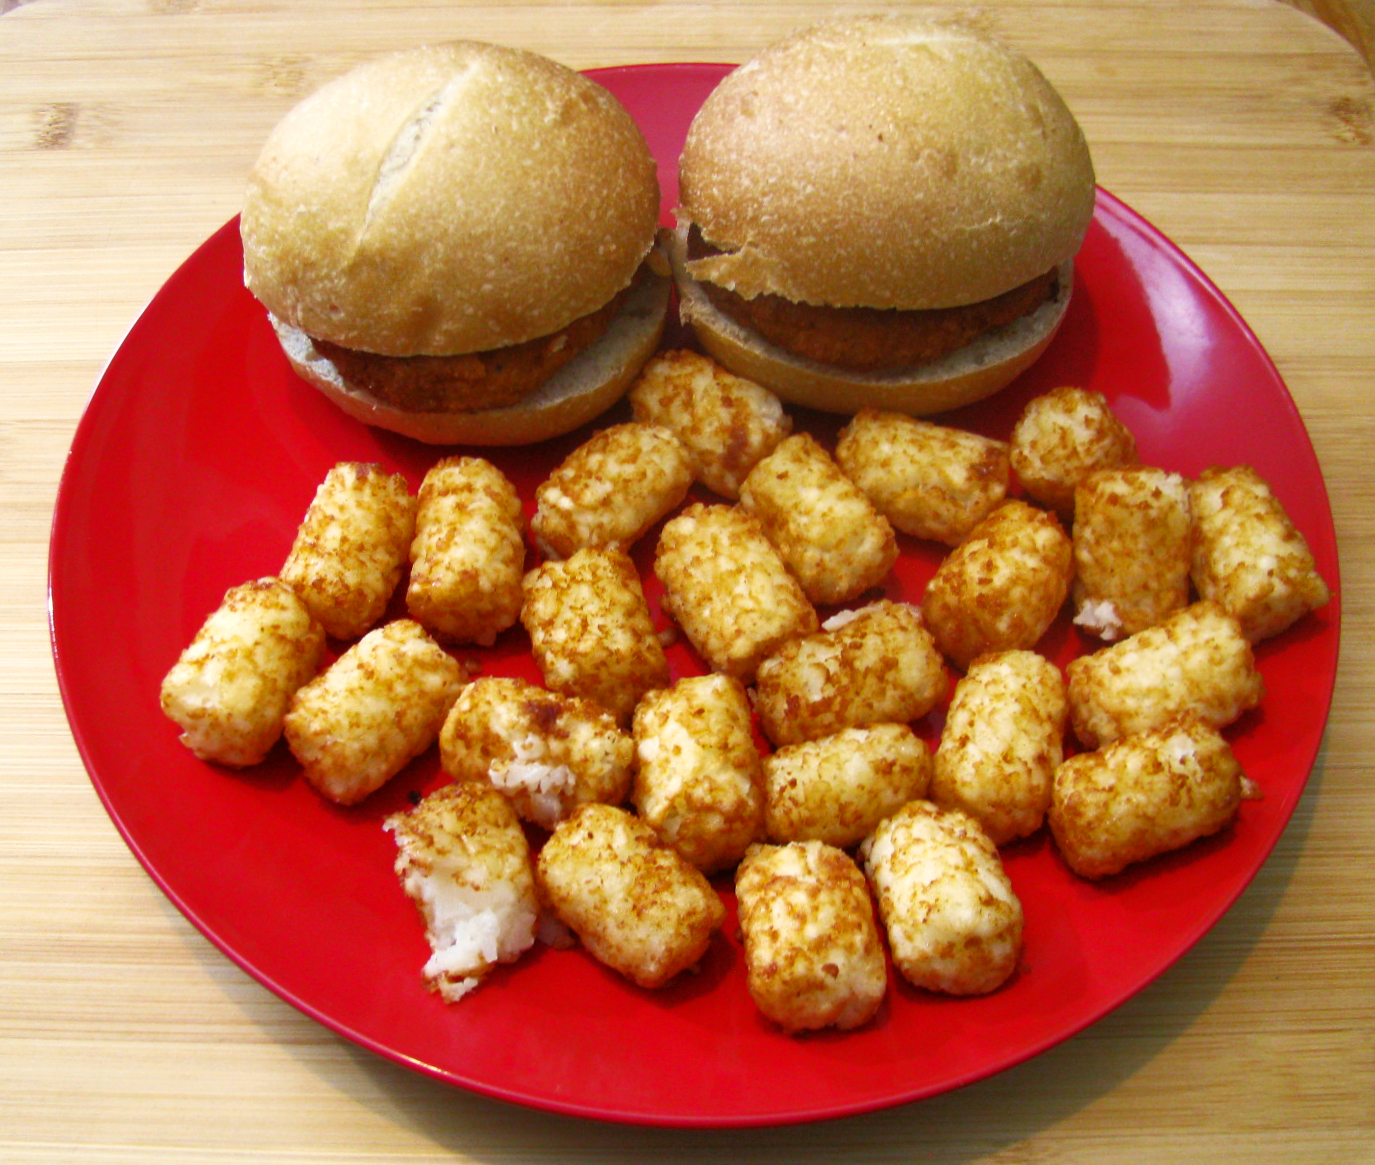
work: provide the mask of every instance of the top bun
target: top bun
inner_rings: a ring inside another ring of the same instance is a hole
[[[273,315],[313,337],[386,356],[452,355],[503,347],[553,333],[601,307],[627,286],[652,246],[659,217],[660,194],[653,157],[632,118],[607,90],[563,65],[531,52],[475,42],[453,42],[379,57],[326,84],[287,114],[270,135],[250,175],[241,221],[246,285]]]
[[[1093,167],[1083,133],[1060,97],[1034,65],[1011,49],[970,30],[923,17],[846,17],[796,32],[730,73],[709,96],[691,125],[680,161],[680,222],[692,223],[721,254],[692,260],[689,273],[749,298],[766,293],[814,305],[912,310],[960,306],[991,298],[1050,270],[1077,252],[1092,216],[1095,192]]]

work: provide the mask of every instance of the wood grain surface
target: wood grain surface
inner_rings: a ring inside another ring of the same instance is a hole
[[[1326,477],[1342,552],[1344,636],[1336,696],[1316,771],[1276,852],[1234,908],[1178,965],[1110,1016],[1028,1064],[935,1100],[813,1126],[728,1133],[648,1131],[571,1120],[492,1102],[432,1082],[341,1041],[270,994],[213,949],[157,891],[106,818],[73,745],[59,699],[46,631],[46,557],[52,507],[68,444],[101,367],[144,303],[200,241],[237,212],[245,171],[271,125],[308,90],[375,52],[458,35],[526,46],[580,68],[643,61],[739,60],[788,29],[843,7],[795,0],[637,3],[470,4],[448,0],[0,0],[0,820],[0,1162],[270,1162],[661,1162],[1210,1163],[1375,1162],[1375,648],[1371,629],[1375,539],[1375,82],[1357,50],[1370,8],[1306,4],[1340,31],[1275,0],[996,0],[965,10],[1030,53],[1063,93],[1089,135],[1100,181],[1175,241],[1231,299],[1274,359],[1304,417]]]
[[[1375,68],[1375,0],[1292,0],[1296,7],[1311,14],[1339,33],[1354,46],[1369,65]]]

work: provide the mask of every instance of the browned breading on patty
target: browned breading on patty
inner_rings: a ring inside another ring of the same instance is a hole
[[[964,306],[907,311],[861,307],[833,307],[794,302],[778,295],[762,294],[749,299],[704,280],[700,285],[716,309],[792,354],[854,371],[865,372],[931,362],[962,348],[983,333],[1008,324],[1028,314],[1057,295],[1058,271],[1053,269],[1032,280],[992,298]],[[689,257],[696,259],[717,252],[695,229],[689,236]]]
[[[340,346],[320,339],[312,339],[318,352],[334,363],[346,382],[365,389],[384,404],[419,412],[469,411],[507,406],[523,400],[570,361],[592,346],[604,333],[619,310],[627,292],[621,292],[600,309],[579,318],[557,332],[514,345],[459,355],[388,356]]]

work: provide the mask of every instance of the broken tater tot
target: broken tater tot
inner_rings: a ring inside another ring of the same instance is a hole
[[[783,747],[763,760],[766,792],[765,825],[768,838],[774,842],[818,840],[844,849],[856,845],[908,800],[927,795],[932,770],[930,752],[907,724],[887,723],[844,729],[832,735]]]
[[[665,589],[661,608],[676,621],[710,669],[750,682],[760,661],[788,639],[817,630],[818,619],[814,608],[753,515],[736,506],[694,504],[666,522],[657,547],[654,570]]]
[[[1062,759],[1067,712],[1065,681],[1059,669],[1043,657],[1025,649],[979,656],[955,686],[935,756],[929,798],[938,805],[961,809],[977,820],[995,846],[1030,835],[1040,828],[1050,801],[1051,782]]]
[[[669,670],[662,642],[657,636],[634,561],[622,550],[589,547],[577,551],[567,560],[549,560],[527,574],[524,583],[525,596],[520,618],[530,637],[533,654],[549,689],[591,699],[610,711],[619,721],[627,723],[637,701],[646,691],[669,683]]]
[[[950,685],[943,660],[915,607],[885,599],[833,616],[820,631],[786,642],[757,668],[756,707],[765,736],[779,746],[827,736],[846,728],[884,722],[907,723],[926,715],[945,698]]]
[[[419,492],[416,531],[410,553],[412,564],[406,599],[410,616],[444,641],[490,646],[499,634],[517,622],[521,606],[525,547],[522,505],[513,485],[493,464],[481,458],[456,456],[442,459],[426,473]]]
[[[325,646],[325,632],[290,586],[269,576],[230,588],[161,682],[160,699],[162,711],[183,730],[180,740],[196,757],[236,768],[260,763],[282,734],[284,718],[294,693],[316,674]]]
[[[1189,602],[1192,525],[1188,485],[1181,475],[1145,465],[1092,471],[1077,485],[1072,538],[1076,571],[1073,592],[1076,611],[1073,623],[1110,642],[1150,627]]]
[[[887,991],[886,961],[866,879],[854,862],[843,850],[815,840],[779,846],[754,845],[736,872],[735,885],[747,972],[747,989],[762,1014],[789,1033],[833,1027],[849,1031],[869,1021],[877,1011]]]
[[[1318,573],[1310,548],[1265,480],[1250,466],[1208,468],[1190,487],[1197,533],[1191,570],[1200,597],[1213,600],[1239,620],[1243,632],[1252,643],[1279,634],[1308,612],[1326,604],[1331,596],[1327,584]]]
[[[829,604],[847,602],[882,582],[897,559],[898,549],[893,528],[860,489],[847,478],[824,448],[807,433],[787,437],[752,469],[740,489],[740,504],[753,514],[813,603]]]
[[[692,483],[694,473],[688,450],[670,429],[630,421],[601,430],[575,449],[535,491],[536,507],[530,526],[540,550],[549,557],[566,558],[582,547],[604,547],[628,550],[653,524],[681,503]]]
[[[284,722],[284,733],[290,750],[302,766],[306,780],[326,798],[347,806],[369,796],[433,743],[466,678],[462,667],[414,621],[402,618],[370,631],[322,673],[296,693]]]
[[[1192,712],[1221,729],[1261,702],[1265,683],[1256,665],[1253,652],[1236,619],[1206,599],[1181,609],[1159,624],[1126,639],[1070,661],[1066,668],[1071,727],[1084,747],[1094,749],[1119,738],[1152,729],[1181,713]]]
[[[836,447],[836,462],[898,531],[917,537],[956,546],[972,528],[1006,498],[1010,477],[1009,445],[1005,442],[894,412],[863,409],[841,430]]]
[[[562,923],[575,933],[590,955],[643,988],[657,988],[700,961],[725,918],[724,906],[704,874],[671,848],[660,843],[650,826],[619,807],[590,803],[579,807],[555,829],[538,854],[536,872],[542,900]]]
[[[991,652],[1034,647],[1049,628],[1066,599],[1073,574],[1072,543],[1054,515],[1017,499],[1004,502],[972,530],[966,539],[944,559],[929,582],[922,601],[922,615],[942,654],[962,670],[977,656]]]
[[[633,801],[639,816],[652,826],[659,838],[706,874],[737,864],[749,845],[761,836],[764,802],[761,759],[753,737],[751,707],[743,685],[731,676],[713,674],[681,678],[673,687],[649,692],[634,710],[634,735],[637,763],[633,787]]]
[[[1076,387],[1059,387],[1029,401],[1012,431],[1010,455],[1012,468],[1026,493],[1035,500],[1056,510],[1067,521],[1074,515],[1074,490],[1080,480],[1094,469],[1126,466],[1138,461],[1134,436],[1111,410],[1103,394]]]
[[[1070,868],[1084,878],[1100,878],[1115,874],[1131,864],[1178,848],[1221,829],[1234,818],[1240,801],[1257,795],[1220,732],[1195,714],[1185,714],[1149,731],[1120,739],[1096,752],[1081,753],[1065,761],[1056,772],[1048,820],[1057,846]]]
[[[451,707],[438,737],[442,769],[459,781],[488,783],[506,795],[522,818],[550,830],[579,804],[591,801],[619,803],[628,795],[632,778],[633,744],[630,734],[619,727],[610,713],[590,700],[551,692],[516,677],[481,676],[464,687]]]
[[[383,823],[396,842],[395,870],[406,893],[422,915],[431,955],[421,970],[426,983],[447,1002],[456,1002],[480,984],[499,963],[511,963],[534,944],[539,910],[528,843],[515,812],[505,798],[489,786],[471,783],[448,784],[428,795],[411,810],[389,816]]]
[[[660,353],[645,366],[628,395],[636,420],[667,427],[674,432],[689,450],[697,478],[711,490],[732,501],[737,500],[741,483],[756,463],[774,449],[793,427],[778,398],[762,386],[728,372],[709,358],[691,350],[679,349]]]
[[[354,640],[372,627],[383,615],[403,572],[414,533],[416,504],[403,475],[386,473],[380,465],[344,461],[331,468],[318,488],[295,537],[279,577],[293,588],[331,637]]]
[[[883,822],[861,846],[861,858],[876,899],[896,968],[914,986],[953,995],[987,994],[1002,985],[1015,970],[1021,950],[1024,919],[1022,906],[1003,867],[997,848],[974,820],[960,810],[943,808],[924,800],[913,800]]]

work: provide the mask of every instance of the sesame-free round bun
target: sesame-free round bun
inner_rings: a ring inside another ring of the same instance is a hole
[[[665,324],[671,280],[647,267],[632,286],[621,309],[599,340],[517,405],[467,411],[433,412],[406,410],[382,403],[365,390],[346,383],[333,363],[319,353],[306,333],[274,316],[270,317],[283,349],[295,371],[356,420],[431,444],[501,446],[529,444],[567,433],[602,414],[622,397],[657,347]]]
[[[922,416],[943,412],[982,400],[1007,386],[1045,351],[1059,328],[1069,304],[1073,283],[1073,260],[1059,264],[1057,294],[1033,312],[1004,327],[988,333],[948,356],[923,364],[868,374],[841,369],[786,352],[717,309],[684,269],[685,228],[678,229],[670,247],[678,287],[681,318],[693,328],[703,349],[729,371],[765,386],[790,403],[834,413],[851,414],[868,407]]]
[[[606,89],[561,64],[527,51],[460,40],[379,57],[324,85],[287,114],[271,133],[250,173],[241,220],[246,285],[273,315],[313,337],[383,356],[448,356],[501,348],[551,334],[601,307],[627,287],[651,248],[658,223],[660,194],[653,157],[632,117]]]
[[[1077,253],[1091,218],[1095,195],[1093,167],[1083,134],[1063,100],[1029,60],[1000,43],[953,23],[914,16],[846,17],[813,26],[779,41],[725,77],[708,97],[690,127],[681,158],[679,223],[691,223],[718,253],[690,260],[688,273],[750,299],[765,293],[812,305],[910,310],[951,307],[984,301],[1043,274]]]

